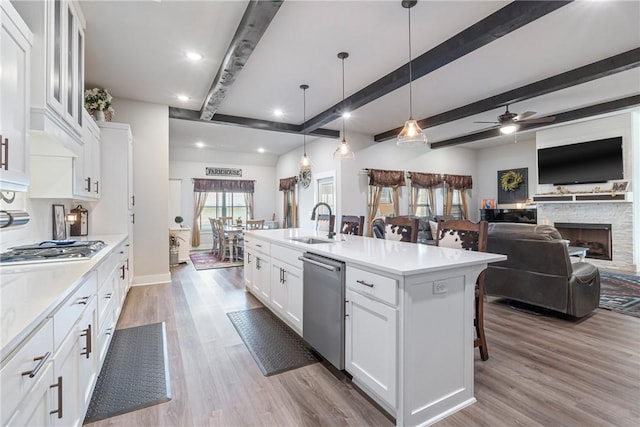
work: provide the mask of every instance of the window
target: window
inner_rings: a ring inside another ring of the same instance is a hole
[[[393,193],[392,188],[388,187],[383,187],[380,202],[376,216],[393,216],[394,212],[392,194]]]
[[[217,192],[212,192],[208,194],[205,206],[200,216],[199,221],[200,229],[202,233],[212,233],[211,226],[208,218],[215,218],[225,216],[236,218],[241,217],[244,223],[247,218],[247,211],[245,199],[245,193]]]
[[[451,213],[450,215],[454,217],[456,219],[463,219],[463,215],[460,195],[460,191],[454,189],[453,193],[453,197],[451,209]]]
[[[326,203],[331,206],[332,212],[336,212],[335,206],[334,187],[334,181],[333,177],[325,177],[317,180],[318,190],[318,198],[317,202],[322,202]]]
[[[428,189],[419,188],[418,193],[417,200],[415,200],[415,216],[426,217],[430,216],[430,209],[428,201]]]

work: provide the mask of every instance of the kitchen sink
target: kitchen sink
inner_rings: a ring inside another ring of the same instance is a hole
[[[335,243],[343,240],[336,240],[332,239],[315,237],[311,236],[308,236],[304,237],[299,237],[291,238],[290,240],[307,244],[318,244]]]

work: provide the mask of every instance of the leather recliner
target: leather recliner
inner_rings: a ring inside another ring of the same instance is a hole
[[[485,291],[487,295],[498,296],[561,312],[576,317],[584,317],[598,307],[600,291],[600,278],[598,268],[587,262],[571,262],[567,248],[567,244],[555,228],[547,225],[540,225],[509,223],[490,223],[488,230],[488,252],[504,254],[509,258],[505,261],[489,264],[485,274]]]

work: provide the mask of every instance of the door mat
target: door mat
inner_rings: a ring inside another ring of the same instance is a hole
[[[303,339],[265,307],[253,309],[226,313],[262,372],[264,376],[269,376],[315,363],[320,361]]]
[[[213,254],[209,252],[194,252],[190,254],[190,258],[196,270],[203,270],[220,268],[235,267],[240,267],[244,265],[244,263],[242,260],[236,261],[231,262],[222,260]]]
[[[635,317],[640,317],[640,276],[621,274],[608,272],[600,270],[601,287],[599,307]]]
[[[165,324],[162,322],[131,328],[116,330],[113,337],[93,393],[84,422],[85,424],[122,414],[171,400],[170,380],[169,375]]]

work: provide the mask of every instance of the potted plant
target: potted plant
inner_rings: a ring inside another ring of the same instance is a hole
[[[184,220],[181,216],[177,216],[174,218],[174,222],[179,225],[180,228],[182,228],[182,223]]]
[[[242,217],[239,216],[237,219],[237,226],[242,226]]]
[[[112,106],[111,108],[112,97],[106,89],[96,88],[85,90],[84,98],[85,108],[90,114],[92,114],[97,121],[110,121],[114,113]]]

